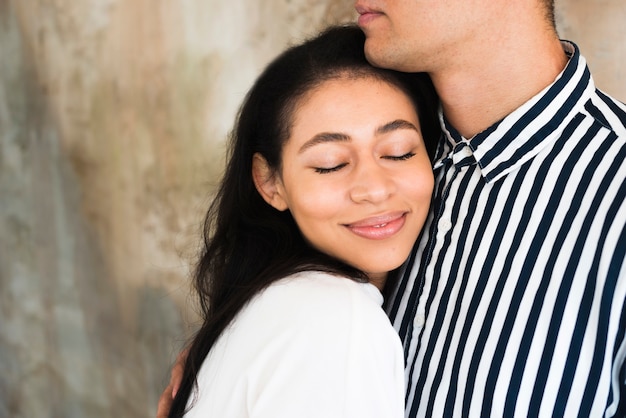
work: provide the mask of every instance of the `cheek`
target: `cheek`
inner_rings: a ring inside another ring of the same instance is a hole
[[[321,184],[310,182],[298,186],[297,192],[291,194],[290,205],[290,209],[296,221],[315,221],[322,222],[335,217],[340,213],[345,192],[336,184],[334,185],[330,182],[324,182]],[[305,224],[301,228],[306,229]]]
[[[418,170],[411,176],[403,177],[406,179],[410,179],[413,181],[404,181],[403,186],[406,191],[418,205],[422,205],[429,206],[434,186],[434,177],[429,165],[427,170],[423,169]]]

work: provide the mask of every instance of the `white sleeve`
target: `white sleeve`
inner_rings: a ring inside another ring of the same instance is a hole
[[[310,280],[298,279],[273,289],[261,298],[254,318],[265,343],[259,348],[246,374],[246,404],[251,418],[288,418],[299,417],[322,418],[347,417],[372,418],[400,418],[404,416],[404,369],[401,343],[384,312],[371,297],[367,295],[362,286],[346,279],[317,274]]]

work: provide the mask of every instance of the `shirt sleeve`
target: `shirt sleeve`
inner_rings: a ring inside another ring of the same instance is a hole
[[[251,314],[262,337],[255,337],[255,341],[262,341],[246,373],[246,402],[250,418],[290,418],[297,417],[320,418],[346,417],[373,418],[399,418],[404,416],[404,366],[400,340],[383,311],[361,285],[346,279],[318,274],[306,280],[296,279],[275,287],[261,296]]]

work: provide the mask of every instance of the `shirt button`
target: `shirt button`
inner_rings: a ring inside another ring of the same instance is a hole
[[[420,313],[417,313],[414,318],[414,319],[413,323],[415,328],[423,328],[423,327],[425,323],[425,315]]]
[[[473,155],[472,151],[469,147],[465,146],[461,151],[461,154],[465,157],[471,157]]]
[[[448,219],[443,219],[439,222],[439,226],[442,231],[445,232],[449,231],[452,227],[452,222]]]

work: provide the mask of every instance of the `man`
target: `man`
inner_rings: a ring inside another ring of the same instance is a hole
[[[431,0],[358,0],[356,6],[366,38],[365,52],[372,64],[409,72],[428,71],[442,100],[444,136],[434,164],[436,187],[429,223],[387,309],[405,345],[407,383],[406,416],[626,416],[625,328],[626,268],[624,261],[626,249],[626,107],[596,90],[585,63],[574,44],[559,42],[554,23],[554,6],[551,0]]]
[[[358,0],[359,24],[367,36],[365,51],[372,64],[409,72],[428,71],[441,98],[443,137],[434,164],[436,186],[430,218],[388,305],[389,315],[404,342],[407,380],[406,409],[407,417],[474,416],[626,416],[626,309],[626,126],[626,107],[596,90],[585,62],[575,45],[559,40],[554,23],[554,4],[549,0]],[[166,410],[167,392],[160,402],[160,411]]]

